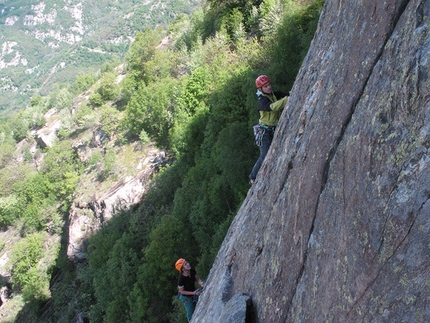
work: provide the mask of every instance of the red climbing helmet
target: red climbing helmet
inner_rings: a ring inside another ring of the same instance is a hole
[[[256,83],[256,87],[259,88],[263,87],[266,84],[270,82],[270,80],[268,76],[266,75],[262,75],[258,76],[255,82]]]

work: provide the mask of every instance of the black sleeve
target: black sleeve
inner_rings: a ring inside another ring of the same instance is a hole
[[[272,104],[272,101],[268,98],[264,96],[259,96],[258,101],[258,111],[271,111],[270,104]]]
[[[278,100],[284,98],[285,96],[289,96],[290,94],[289,92],[279,91],[274,91],[274,93],[276,97]]]

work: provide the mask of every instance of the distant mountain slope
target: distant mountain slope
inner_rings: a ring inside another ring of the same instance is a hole
[[[166,25],[181,13],[189,13],[201,2],[197,0],[147,0],[143,1],[129,0],[120,1],[92,0],[49,0],[37,2],[29,0],[0,0],[0,111],[23,107],[31,96],[38,93],[43,94],[48,93],[55,87],[55,83],[67,82],[74,79],[76,75],[93,71],[114,55],[122,57],[126,51],[136,32],[147,27],[153,28],[159,25]]]

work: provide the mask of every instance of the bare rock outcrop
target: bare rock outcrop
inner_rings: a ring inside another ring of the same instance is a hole
[[[77,155],[81,162],[85,162],[88,161],[92,154],[98,150],[94,148],[99,148],[100,151],[104,151],[106,143],[109,141],[109,137],[105,131],[99,126],[92,131],[92,137],[90,142],[83,140],[79,140],[73,143],[72,147],[75,151]]]
[[[121,179],[99,197],[97,197],[97,192],[95,192],[95,197],[90,201],[81,200],[78,196],[72,205],[69,217],[69,233],[67,254],[69,259],[78,262],[86,259],[86,251],[88,244],[88,240],[93,234],[99,230],[102,225],[118,212],[122,210],[127,210],[132,206],[138,204],[148,187],[151,176],[157,171],[161,163],[167,163],[167,157],[164,151],[158,152],[154,149],[151,154],[142,162],[143,166],[139,164],[142,169],[136,176],[128,176]]]
[[[101,147],[103,146],[105,142],[109,140],[109,136],[108,135],[101,127],[97,127],[93,132],[93,135],[91,143],[92,143],[93,147]]]
[[[60,120],[54,120],[41,129],[35,132],[35,139],[37,143],[37,145],[41,148],[52,147],[54,141],[57,137],[57,133],[60,129],[62,124]]]
[[[316,35],[294,85],[291,98],[284,112],[273,143],[255,183],[234,220],[218,254],[192,321],[196,323],[219,323],[219,315],[235,295],[244,294],[251,298],[246,322],[429,322],[430,278],[430,246],[428,239],[430,232],[430,99],[430,0],[398,0],[380,1],[326,0]]]

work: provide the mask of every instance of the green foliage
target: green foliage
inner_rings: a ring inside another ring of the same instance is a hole
[[[125,111],[124,126],[132,136],[138,137],[143,129],[150,137],[154,138],[158,145],[163,146],[167,145],[167,141],[169,130],[172,126],[174,121],[174,100],[177,95],[178,90],[176,86],[176,81],[170,78],[166,78],[159,82],[152,83],[139,89],[135,96],[133,96],[127,105]]]
[[[42,217],[41,211],[44,206],[54,201],[54,192],[52,191],[52,187],[48,180],[40,173],[37,173],[28,175],[25,181],[15,183],[13,188],[14,196],[16,196],[18,202],[10,211],[16,212],[12,215],[15,220],[22,218],[24,222],[24,227],[27,232],[35,232],[44,229],[44,220]]]
[[[102,64],[101,71],[102,74],[107,73],[113,73],[116,67],[122,63],[116,55],[113,55],[112,60],[108,61]]]
[[[22,287],[26,285],[30,280],[28,272],[29,268],[34,268],[38,261],[42,258],[43,254],[43,245],[44,237],[40,234],[36,233],[28,236],[27,238],[20,241],[14,246],[12,253],[11,261],[13,273],[13,279],[14,283]]]
[[[114,150],[112,149],[107,149],[107,150],[104,156],[102,170],[101,174],[101,179],[105,179],[109,177],[114,171],[115,164],[116,158],[116,154]]]
[[[224,22],[223,20],[223,25],[225,25],[226,30],[230,38],[235,42],[237,41],[245,35],[245,29],[243,25],[243,22],[244,18],[242,13],[239,8],[234,8],[225,18]]]
[[[117,132],[119,125],[120,119],[120,114],[118,110],[110,106],[101,106],[101,113],[100,120],[102,127],[103,131],[110,137],[112,138]]]
[[[121,83],[122,86],[120,92],[119,99],[125,104],[127,103],[137,90],[139,86],[139,82],[137,81],[139,72],[135,71],[130,71],[125,77]]]
[[[232,40],[238,40],[236,36],[243,35],[243,32],[250,32],[256,29],[255,24],[256,23],[255,12],[259,10],[260,6],[264,1],[260,0],[231,0],[227,1],[213,0],[208,1],[209,7],[207,14],[206,12],[205,20],[203,23],[203,39],[206,39],[215,36],[215,34],[220,32],[225,27]],[[236,34],[239,30],[240,34]]]
[[[88,162],[88,166],[92,166],[98,164],[103,158],[102,154],[100,152],[96,151],[97,152],[92,153]]]
[[[73,119],[78,128],[83,129],[88,129],[92,127],[98,120],[98,115],[90,106],[83,104],[78,108],[73,116]]]
[[[175,41],[175,48],[179,51],[187,50],[190,51],[196,49],[201,43],[201,30],[203,27],[204,13],[202,9],[193,11],[191,17],[178,16],[175,22],[169,26],[169,32],[173,37]]]
[[[38,103],[40,105],[33,105],[29,107],[25,110],[22,110],[13,116],[9,119],[8,124],[7,130],[10,133],[15,141],[18,142],[26,138],[28,135],[30,128],[39,128],[45,125],[46,119],[45,121],[44,114],[46,111],[46,107],[41,100],[35,99],[34,104]],[[3,136],[9,133],[3,132]]]
[[[273,76],[273,81],[278,84],[284,84],[288,89],[292,87],[294,79],[308,50],[311,41],[314,35],[321,10],[324,0],[316,0],[310,5],[301,9],[292,10],[292,5],[283,17],[278,26],[276,36],[270,40],[273,44],[269,53],[269,60],[268,73]],[[288,64],[283,63],[288,61]]]
[[[188,115],[194,115],[198,109],[199,106],[206,101],[209,91],[210,71],[204,67],[200,67],[193,71],[185,86],[184,90],[181,95],[179,99],[180,108],[184,109]]]
[[[44,157],[41,169],[45,177],[51,186],[53,192],[57,198],[61,198],[64,201],[69,201],[71,198],[75,188],[78,179],[83,167],[80,163],[75,151],[71,149],[71,141],[64,140],[55,145],[51,149],[50,148]]]
[[[100,107],[108,101],[113,101],[119,99],[120,89],[116,82],[116,74],[112,72],[106,72],[101,75],[97,88],[96,88],[95,92],[91,93],[89,97],[90,104],[95,107]]]
[[[78,75],[75,80],[71,87],[72,92],[77,94],[78,93],[82,92],[90,88],[95,82],[94,76],[90,74],[86,74],[82,75]]]
[[[13,118],[9,121],[10,128],[12,132],[12,135],[15,141],[18,142],[25,138],[27,135],[29,129],[29,125],[27,121],[23,118],[22,113],[19,113],[18,115]]]
[[[145,130],[142,130],[139,136],[139,138],[142,142],[142,143],[146,144],[150,142],[150,138],[148,134]]]
[[[179,63],[178,58],[176,54],[170,51],[162,51],[158,50],[152,58],[152,59],[144,63],[143,69],[145,74],[144,79],[145,83],[148,84],[159,82],[161,80],[169,78],[171,75],[172,77],[177,73],[176,67]]]
[[[0,197],[6,197],[13,194],[13,188],[16,183],[26,180],[27,176],[35,172],[31,166],[27,164],[8,164],[7,167],[0,169]]]
[[[6,227],[12,224],[17,217],[19,217],[20,213],[19,202],[16,196],[10,195],[6,197],[0,197],[0,226],[2,227]]]
[[[7,144],[13,145],[16,143],[13,137],[13,132],[9,122],[1,122],[0,125],[0,145]]]
[[[65,87],[57,87],[56,90],[51,93],[49,97],[48,107],[50,108],[54,108],[58,110],[59,110],[70,107],[71,105],[72,100],[73,96],[71,92]]]
[[[90,0],[80,7],[82,16],[73,16],[74,4],[66,4],[63,10],[59,10],[55,1],[44,1],[44,16],[56,11],[53,21],[34,24],[23,24],[21,20],[28,15],[35,15],[32,2],[28,0],[22,0],[4,10],[2,17],[1,34],[5,41],[11,41],[19,43],[1,59],[8,63],[18,55],[27,63],[6,67],[0,71],[1,86],[6,90],[0,98],[0,110],[8,111],[26,106],[32,97],[37,93],[41,95],[48,95],[57,83],[65,84],[73,82],[77,75],[88,74],[104,68],[103,64],[113,64],[125,55],[136,32],[157,26],[166,26],[179,13],[189,13],[201,2],[196,0],[176,1],[169,0],[165,1],[159,6],[132,0],[113,3],[105,0]],[[16,23],[12,26],[5,24],[5,18],[20,17],[21,23]],[[54,29],[56,37],[35,37],[36,34],[48,36]],[[78,93],[78,89],[72,86],[71,92]],[[57,36],[61,36],[62,41],[56,40]],[[82,30],[78,30],[80,25],[85,26]]]
[[[97,299],[97,304],[91,309],[90,316],[92,322],[112,322],[127,321],[128,313],[128,296],[137,278],[137,265],[141,256],[140,247],[140,240],[139,236],[130,234],[126,232],[130,219],[129,214],[123,214],[114,219],[96,236],[90,242],[88,253],[88,257],[91,268],[91,275],[87,278],[94,279],[93,289]]]
[[[59,235],[62,233],[63,227],[65,222],[63,218],[63,214],[61,214],[57,208],[57,205],[52,204],[50,205],[46,205],[42,208],[41,213],[46,227],[46,231],[51,235]]]
[[[41,303],[46,301],[50,298],[49,285],[49,278],[48,273],[33,267],[27,273],[27,280],[24,287],[23,286],[22,292],[23,296],[26,301],[38,301]]]
[[[104,103],[104,101],[100,93],[96,92],[92,92],[89,97],[89,101],[92,106],[97,107],[102,106]]]
[[[14,152],[15,152],[15,148],[12,144],[6,143],[0,145],[0,168],[2,168],[4,167],[12,160]]]
[[[16,243],[13,248],[11,257],[12,271],[12,280],[15,287],[20,287],[23,292],[24,299],[28,301],[34,300],[45,301],[49,298],[49,278],[46,272],[41,271],[37,266],[39,261],[43,258],[45,250],[44,248],[45,234],[38,233],[34,233]]]
[[[188,321],[186,315],[186,311],[184,310],[184,306],[182,301],[178,298],[177,297],[173,297],[172,302],[173,308],[171,312],[168,316],[169,320],[169,322],[174,323],[187,323]]]
[[[51,150],[47,152],[42,165],[42,172],[38,172],[31,171],[27,166],[20,166],[10,170],[6,168],[0,171],[0,183],[3,187],[4,197],[1,198],[0,207],[0,224],[4,226],[8,226],[15,223],[21,219],[22,228],[27,234],[42,230],[48,230],[52,233],[57,233],[62,231],[62,216],[56,212],[54,207],[57,203],[57,199],[61,199],[62,203],[67,203],[75,189],[76,183],[79,178],[79,166],[76,162],[76,157],[71,149],[64,149],[64,147],[70,148],[67,143],[65,146],[61,145],[55,146]]]
[[[32,98],[31,98],[30,102],[30,106],[36,106],[41,105],[42,101],[42,100],[41,96],[36,96]]]
[[[143,80],[145,72],[144,67],[145,63],[149,61],[155,54],[156,50],[156,46],[160,43],[161,40],[160,35],[153,30],[147,28],[142,32],[138,32],[129,52],[126,57],[130,71],[136,72],[132,75],[139,81]]]
[[[106,72],[101,76],[100,80],[100,84],[97,90],[97,93],[99,93],[103,101],[113,100],[118,96],[119,92],[119,88],[116,83],[116,76],[114,73],[110,72]]]
[[[169,310],[171,297],[177,293],[177,276],[174,270],[174,263],[177,259],[186,255],[191,262],[193,259],[193,254],[197,253],[193,247],[194,241],[187,227],[187,223],[177,218],[166,215],[162,219],[160,224],[152,231],[150,239],[151,243],[145,250],[145,256],[144,263],[139,269],[138,279],[130,296],[130,313],[132,321],[158,322],[166,319],[167,314]],[[174,239],[165,239],[170,236]],[[159,258],[162,253],[163,257]]]

